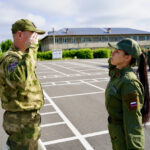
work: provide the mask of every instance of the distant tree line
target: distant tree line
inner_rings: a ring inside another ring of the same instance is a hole
[[[11,39],[7,39],[9,40],[3,41],[1,42],[0,45],[1,52],[6,52],[10,47],[13,43]]]

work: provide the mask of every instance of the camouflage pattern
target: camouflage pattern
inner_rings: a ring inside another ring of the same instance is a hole
[[[39,34],[45,34],[45,31],[38,29],[36,27],[34,23],[27,19],[22,19],[18,20],[13,24],[11,29],[13,34],[14,34],[18,31],[30,31],[35,32]]]
[[[9,51],[8,51],[1,57],[0,62],[0,95],[2,103],[2,108],[8,111],[14,112],[27,111],[38,110],[42,107],[43,103],[43,94],[41,86],[39,82],[35,73],[36,62],[37,56],[37,52],[38,46],[35,44],[31,44],[28,48],[24,54],[20,51],[14,47],[12,46]]]
[[[40,125],[41,119],[40,115],[38,111],[26,112],[14,113],[16,112],[10,112],[6,111],[4,114],[4,117],[3,126],[6,132],[9,136],[8,141],[7,139],[7,144],[10,148],[10,150],[38,150],[38,144],[37,142],[40,136]]]
[[[141,108],[143,107],[144,99],[144,90],[143,86],[139,80],[137,78],[131,67],[126,67],[120,70],[110,65],[110,68],[109,73],[111,78],[108,84],[105,92],[105,96],[106,100],[105,104],[109,115],[108,120],[108,125],[109,133],[111,138],[113,150],[130,150],[128,149],[144,150],[144,130],[142,126],[142,119]]]
[[[36,44],[31,44],[24,53],[17,49],[13,45],[0,59],[0,93],[2,108],[6,110],[4,115],[4,119],[3,124],[4,129],[9,136],[6,144],[10,147],[10,150],[38,150],[38,146],[37,142],[40,136],[40,123],[41,119],[40,117],[39,110],[43,105],[43,94],[41,86],[36,76],[35,71],[37,55],[37,51],[38,47]]]

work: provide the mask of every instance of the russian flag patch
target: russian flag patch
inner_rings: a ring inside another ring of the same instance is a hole
[[[133,107],[137,107],[137,102],[130,102],[130,106]]]

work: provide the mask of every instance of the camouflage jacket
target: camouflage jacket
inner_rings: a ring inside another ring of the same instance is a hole
[[[0,95],[2,104],[2,108],[8,111],[16,112],[19,111],[27,111],[36,110],[40,109],[43,104],[43,94],[41,86],[39,82],[35,73],[36,62],[37,56],[37,52],[38,46],[34,44],[31,44],[23,54],[20,50],[19,50],[13,46],[5,53],[3,55],[0,59]]]

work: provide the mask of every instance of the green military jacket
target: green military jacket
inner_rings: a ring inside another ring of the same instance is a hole
[[[106,99],[105,103],[109,116],[109,118],[111,118],[109,123],[116,124],[115,126],[110,127],[111,132],[109,130],[112,139],[110,140],[114,141],[113,138],[118,138],[123,138],[124,144],[119,146],[127,150],[133,149],[134,150],[143,150],[144,148],[144,133],[142,125],[142,117],[141,110],[143,106],[144,100],[144,90],[143,86],[139,80],[130,66],[122,69],[121,71],[110,64],[109,67],[110,71],[109,69],[110,80],[107,86],[105,93],[105,97]],[[120,144],[121,143],[116,143],[114,144],[113,142],[111,143],[117,147],[116,144]],[[116,150],[120,150],[120,148],[116,148]],[[124,133],[116,133],[118,132],[122,132]],[[117,127],[120,125],[122,127]],[[115,129],[113,128],[118,128],[119,129]],[[114,130],[115,132],[111,131]],[[122,137],[120,135],[122,134]]]
[[[35,73],[36,64],[37,56],[37,52],[38,46],[35,44],[31,44],[23,54],[20,50],[19,50],[13,46],[5,53],[3,55],[0,59],[0,95],[2,104],[2,108],[8,111],[16,112],[21,111],[29,111],[36,110],[40,109],[43,104],[43,94],[41,86],[39,82]]]

